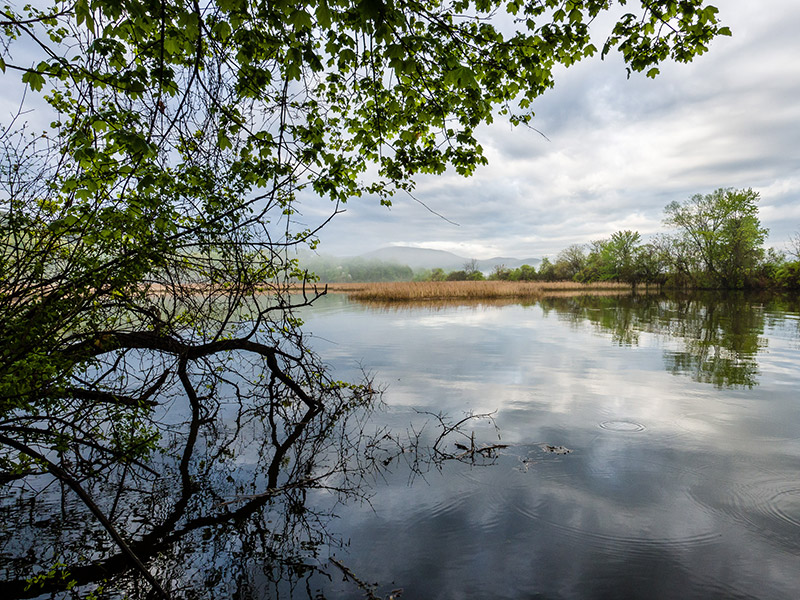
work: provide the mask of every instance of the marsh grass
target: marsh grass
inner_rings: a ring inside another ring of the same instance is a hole
[[[513,300],[528,299],[532,300],[557,295],[571,295],[605,293],[620,294],[631,293],[630,285],[622,283],[606,282],[587,284],[572,282],[521,282],[499,281],[457,281],[453,282],[404,282],[341,284],[328,284],[328,292],[345,293],[351,299],[362,302],[416,302],[452,300]]]

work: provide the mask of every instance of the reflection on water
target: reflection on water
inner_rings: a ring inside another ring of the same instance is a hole
[[[4,483],[0,540],[0,598],[36,597],[187,598],[273,597],[302,585],[319,568],[315,559],[320,547],[329,547],[334,540],[327,532],[331,502],[359,499],[364,492],[358,479],[370,471],[369,463],[382,460],[391,444],[381,443],[363,429],[375,397],[371,387],[343,386],[320,379],[318,396],[326,406],[299,404],[273,380],[265,391],[267,399],[247,396],[248,379],[230,380],[226,402],[184,406],[176,402],[165,410],[162,447],[151,465],[134,461],[120,465],[95,463],[96,476],[80,483],[111,521],[119,524],[131,550],[163,589],[159,595],[133,568],[122,544],[114,544],[87,507],[54,483],[46,474]],[[310,489],[324,491],[331,499],[327,507],[307,505],[306,498]],[[244,368],[238,374],[255,372]]]
[[[115,509],[128,515],[128,533],[153,572],[171,581],[177,597],[310,598],[398,597],[409,598],[675,599],[726,598],[794,599],[800,586],[800,305],[791,299],[732,296],[642,296],[557,297],[532,303],[368,307],[330,296],[302,316],[336,379],[361,380],[365,369],[383,389],[386,409],[366,421],[368,398],[356,401],[342,388],[324,415],[296,406],[271,415],[250,404],[233,408],[220,404],[215,427],[205,414],[186,419],[190,429],[176,436],[158,473],[126,471],[125,495]],[[51,580],[38,590],[24,590],[30,564],[49,565],[62,559],[76,566],[69,574],[87,591],[106,579],[135,599],[146,594],[102,532],[86,520],[60,518],[78,509],[60,504],[58,489],[43,487],[8,491],[1,508],[4,528],[0,536],[1,597],[33,597],[60,589]],[[447,451],[463,460],[438,462],[423,474],[404,451],[434,446],[447,425],[436,416],[447,413],[454,423],[469,413],[492,413],[493,420],[465,421],[459,434],[446,439]],[[402,448],[400,437],[417,445]],[[484,456],[475,449],[493,445]]]
[[[542,304],[556,309],[560,317],[576,323],[588,321],[601,330],[609,332],[617,343],[637,345],[640,335],[644,332],[673,338],[681,341],[681,347],[665,352],[667,370],[677,374],[688,374],[697,381],[711,383],[719,387],[739,386],[750,387],[757,384],[758,369],[756,357],[759,350],[765,347],[766,339],[762,337],[765,321],[764,309],[761,303],[747,301],[742,295],[730,294],[687,297],[675,300],[668,300],[651,296],[637,296],[601,301],[595,298],[577,298],[546,301]]]
[[[345,508],[336,527],[354,542],[343,553],[353,570],[384,584],[381,593],[401,586],[410,598],[795,598],[800,585],[800,369],[800,307],[795,300],[737,296],[651,297],[561,297],[528,304],[399,305],[365,308],[335,297],[308,319],[311,329],[321,335],[318,346],[342,372],[358,364],[375,372],[389,385],[385,397],[396,428],[413,418],[413,410],[493,411],[506,447],[493,467],[470,469],[455,464],[413,486],[401,470],[374,491],[375,512]],[[349,597],[333,583],[326,587],[328,597]],[[545,452],[546,446],[570,448],[568,455]]]

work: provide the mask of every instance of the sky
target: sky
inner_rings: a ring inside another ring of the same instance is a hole
[[[617,230],[637,230],[646,242],[651,235],[670,231],[663,223],[665,205],[722,188],[752,188],[760,194],[760,221],[770,230],[767,245],[783,251],[790,237],[800,230],[800,34],[800,2],[796,0],[718,0],[721,21],[732,29],[734,36],[715,39],[708,52],[690,64],[664,64],[656,80],[634,73],[629,79],[620,57],[592,58],[557,73],[555,87],[534,103],[536,130],[513,128],[501,118],[478,133],[490,164],[468,179],[452,174],[418,178],[415,197],[447,220],[437,216],[408,196],[396,195],[391,208],[382,207],[376,198],[354,199],[321,233],[320,253],[341,256],[356,255],[385,246],[402,245],[445,250],[470,258],[555,256],[562,248],[608,237]],[[304,206],[302,223],[312,225],[323,216],[322,204]]]

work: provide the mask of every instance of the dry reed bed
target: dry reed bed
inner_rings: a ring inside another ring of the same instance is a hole
[[[328,286],[330,292],[345,293],[352,299],[364,302],[400,302],[455,299],[462,300],[521,299],[534,299],[553,295],[591,293],[602,291],[620,293],[628,293],[631,287],[627,284],[608,282],[585,284],[570,282],[520,282],[498,281],[458,281],[454,282],[404,282],[357,284],[337,284]]]

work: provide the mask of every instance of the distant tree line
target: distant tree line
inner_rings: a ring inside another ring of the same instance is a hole
[[[528,264],[512,270],[500,264],[487,276],[475,268],[475,260],[465,265],[464,269],[446,273],[440,268],[418,274],[416,279],[437,281],[474,280],[545,281],[568,280],[583,282],[614,281],[674,288],[733,289],[764,287],[800,288],[800,234],[792,236],[787,254],[763,247],[768,231],[761,226],[758,216],[758,193],[751,189],[719,189],[707,195],[696,194],[683,203],[673,202],[666,206],[664,223],[673,229],[674,233],[656,235],[650,242],[643,244],[639,232],[627,230],[617,231],[609,238],[593,241],[588,244],[573,244],[561,251],[553,262],[545,257],[537,268]]]

